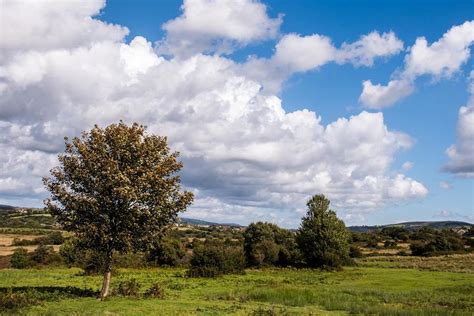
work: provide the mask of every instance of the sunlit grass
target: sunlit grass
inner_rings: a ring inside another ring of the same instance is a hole
[[[460,273],[390,268],[352,267],[340,272],[324,272],[313,270],[277,269],[247,270],[246,275],[233,275],[210,279],[199,279],[184,278],[184,269],[120,269],[112,278],[112,288],[124,280],[137,279],[143,292],[154,283],[159,283],[165,290],[165,299],[139,299],[111,297],[107,302],[100,302],[92,297],[43,302],[43,304],[14,312],[32,315],[103,315],[107,314],[134,315],[219,315],[223,314],[246,315],[252,314],[261,315],[310,315],[344,314],[417,315],[470,315],[474,307],[474,275],[469,273]],[[99,290],[101,283],[101,276],[82,276],[79,269],[56,269],[0,270],[0,287],[33,287],[49,286],[62,287],[71,286],[83,289]]]

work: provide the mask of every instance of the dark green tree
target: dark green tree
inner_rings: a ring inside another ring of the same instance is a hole
[[[179,240],[167,237],[168,238],[162,238],[154,242],[148,251],[146,258],[148,262],[152,262],[158,265],[167,266],[178,266],[185,256],[186,252],[184,247]]]
[[[248,265],[252,266],[273,265],[285,266],[292,265],[296,265],[299,258],[299,254],[296,245],[294,233],[279,227],[275,224],[263,222],[257,222],[255,223],[251,223],[246,229],[243,235],[244,239],[244,248]]]
[[[104,129],[96,125],[90,132],[83,132],[81,137],[76,137],[70,142],[65,138],[65,152],[59,155],[59,166],[51,170],[51,177],[42,179],[51,196],[45,203],[51,213],[65,229],[74,233],[79,245],[85,249],[93,249],[102,255],[104,260],[103,274],[104,278],[100,295],[102,299],[108,296],[113,254],[143,250],[154,240],[162,236],[166,228],[175,221],[179,212],[184,211],[193,199],[192,193],[180,191],[180,178],[177,174],[183,166],[177,159],[179,153],[170,151],[166,137],[147,134],[145,127],[135,123],[129,126],[121,122],[109,126]]]
[[[335,212],[329,208],[330,201],[323,195],[314,195],[307,203],[308,210],[306,216],[303,217],[301,225],[297,232],[296,239],[299,248],[307,265],[311,267],[326,268],[331,269],[340,267],[349,258],[349,241],[351,237],[342,220],[338,219]]]

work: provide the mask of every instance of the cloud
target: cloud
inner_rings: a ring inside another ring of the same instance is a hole
[[[366,35],[361,36],[359,40],[353,43],[343,43],[338,53],[337,59],[340,63],[349,62],[359,66],[372,66],[376,57],[388,57],[400,53],[403,49],[403,42],[397,38],[394,32],[390,32],[381,34],[375,31],[374,31]]]
[[[348,214],[365,214],[385,205],[403,200],[423,198],[428,193],[423,184],[402,174],[393,176],[391,168],[396,153],[411,148],[413,142],[407,134],[390,130],[385,123],[383,113],[362,113],[324,124],[315,112],[304,109],[291,112],[284,111],[280,97],[262,88],[264,84],[241,64],[219,54],[194,54],[188,57],[163,58],[144,37],[137,37],[127,44],[122,38],[87,41],[76,47],[60,47],[55,42],[41,48],[22,48],[0,63],[2,90],[0,97],[0,148],[2,152],[0,174],[0,196],[3,201],[17,196],[40,200],[46,196],[40,180],[56,162],[56,154],[62,150],[62,136],[74,136],[96,124],[103,126],[122,119],[126,122],[137,121],[148,126],[150,132],[168,136],[171,147],[180,151],[185,166],[182,172],[183,184],[196,193],[197,199],[188,216],[198,216],[223,221],[238,221],[244,223],[256,220],[273,220],[285,226],[296,226],[304,209],[304,203],[310,195],[322,192],[329,196],[336,208]],[[292,63],[293,70],[317,67],[314,61],[311,65]],[[51,20],[43,20],[40,30],[50,27]],[[316,37],[310,37],[311,44]]]
[[[424,37],[419,37],[409,51],[405,58],[405,65],[403,71],[395,74],[393,79],[385,86],[379,84],[375,85],[369,80],[363,82],[363,90],[359,99],[361,103],[370,108],[380,109],[391,106],[398,101],[411,94],[414,90],[415,81],[419,76],[428,75],[437,80],[450,77],[455,73],[459,71],[461,67],[470,58],[470,47],[474,42],[474,21],[467,21],[461,25],[454,26],[449,30],[437,41],[429,45],[427,41]]]
[[[445,190],[448,190],[452,188],[452,186],[449,182],[445,181],[442,181],[438,184],[441,186],[439,187]]]
[[[400,99],[411,94],[414,90],[412,83],[402,80],[393,80],[389,82],[387,86],[385,86],[378,84],[374,85],[370,80],[363,81],[363,91],[359,98],[360,102],[362,102],[367,108],[374,109],[381,109],[391,105]]]
[[[455,174],[461,177],[466,177],[470,178],[474,177],[474,69],[470,74],[470,81],[469,88],[470,96],[467,105],[460,107],[458,114],[457,133],[457,137],[456,144],[449,147],[446,151],[450,161],[445,165],[443,169],[448,172]]]
[[[337,49],[332,45],[331,40],[327,37],[316,34],[308,36],[301,36],[297,34],[287,34],[277,43],[275,54],[271,60],[281,67],[287,67],[290,72],[302,72],[319,67],[335,59]]]
[[[278,35],[282,17],[270,18],[267,14],[265,5],[255,0],[185,0],[181,7],[182,15],[165,23],[162,28],[167,32],[166,38],[161,44],[160,51],[170,53],[176,56],[190,56],[197,53],[208,52],[230,53],[235,46],[244,46],[252,42],[265,40],[274,38]]]
[[[329,62],[336,62],[340,64],[351,63],[357,66],[372,66],[376,58],[387,57],[399,53],[403,48],[403,42],[398,39],[393,32],[381,34],[375,31],[363,36],[358,41],[351,43],[343,43],[341,48],[337,49],[332,43],[330,38],[317,34],[303,36],[296,34],[288,34],[282,37],[276,46],[276,52],[271,60],[279,66],[288,67],[291,72],[302,72],[317,68]]]
[[[294,73],[298,73],[305,72],[317,69],[328,63],[334,62],[340,64],[351,63],[356,66],[372,66],[377,58],[388,57],[400,52],[403,47],[403,42],[397,38],[393,32],[381,34],[374,31],[366,35],[362,35],[360,39],[352,43],[343,43],[340,48],[336,48],[329,37],[318,34],[314,34],[305,36],[294,33],[287,34],[281,37],[275,48],[275,52],[273,56],[269,58],[263,58],[251,57],[246,63],[242,65],[242,72],[247,76],[261,83],[266,91],[270,93],[278,93],[283,82]]]
[[[470,51],[469,47],[474,43],[474,21],[468,21],[461,25],[454,26],[437,41],[428,46],[427,40],[423,37],[419,37],[411,48],[409,53],[405,59],[405,76],[410,78],[425,75],[430,75],[436,77],[449,77],[460,69],[461,65],[465,63],[470,56]]]
[[[128,28],[103,22],[93,17],[99,14],[105,4],[105,0],[92,0],[88,1],[74,0],[65,1],[31,0],[19,0],[17,1],[2,1],[1,20],[1,26],[0,47],[2,51],[0,55],[0,60],[21,50],[36,50],[69,49],[89,45],[96,42],[109,41],[118,41],[128,34]]]
[[[435,213],[434,212],[433,218],[441,218],[445,220],[456,220],[456,219],[464,221],[470,222],[474,221],[474,216],[470,215],[464,215],[457,212],[450,211],[446,210],[441,210]]]
[[[409,161],[408,161],[404,163],[403,162],[402,169],[406,171],[407,171],[412,169],[414,165],[414,163]]]

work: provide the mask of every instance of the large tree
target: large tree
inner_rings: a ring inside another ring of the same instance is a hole
[[[193,199],[192,193],[180,190],[180,178],[177,174],[183,166],[177,159],[179,153],[170,151],[166,137],[147,134],[145,127],[135,123],[129,126],[121,122],[109,126],[104,129],[96,125],[90,132],[83,132],[81,137],[75,137],[71,142],[65,137],[65,152],[59,155],[59,165],[51,170],[51,176],[42,180],[52,196],[44,202],[51,213],[66,230],[73,232],[84,249],[92,249],[102,254],[104,265],[103,269],[104,277],[100,298],[108,296],[113,254],[144,250],[149,244],[161,236],[167,227],[175,221],[179,212],[184,211]]]
[[[349,243],[350,235],[345,226],[343,221],[337,218],[336,213],[329,208],[330,201],[323,195],[314,195],[307,203],[308,210],[306,216],[303,217],[301,225],[297,232],[296,239],[299,248],[307,265],[311,267],[336,268],[343,264],[349,258]]]

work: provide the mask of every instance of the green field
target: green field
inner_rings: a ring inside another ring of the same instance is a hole
[[[372,266],[346,267],[342,272],[322,272],[317,270],[273,269],[247,270],[246,275],[231,275],[212,279],[183,277],[185,269],[152,268],[148,269],[119,269],[113,277],[112,288],[122,281],[134,278],[140,283],[143,292],[154,283],[159,283],[165,290],[165,299],[154,299],[111,297],[106,302],[100,302],[90,292],[86,297],[62,296],[61,292],[68,286],[78,289],[100,290],[101,276],[83,276],[80,269],[53,268],[20,270],[8,269],[0,270],[0,285],[2,289],[22,287],[22,291],[33,290],[50,292],[52,298],[32,307],[3,313],[34,315],[200,315],[219,315],[224,314],[247,315],[322,315],[367,314],[390,315],[471,315],[474,308],[474,274],[467,272],[453,272],[421,270],[410,268],[396,268],[379,261],[377,265],[372,262]]]

